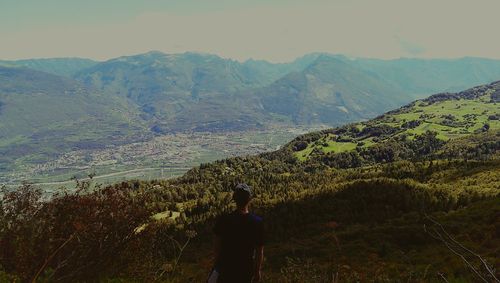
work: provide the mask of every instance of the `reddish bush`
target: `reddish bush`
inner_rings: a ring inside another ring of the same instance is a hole
[[[127,255],[138,254],[130,251],[130,248],[141,248],[138,244],[130,244],[142,235],[133,232],[136,228],[147,221],[150,214],[146,205],[147,201],[145,195],[126,189],[111,187],[83,193],[89,187],[83,184],[76,194],[59,194],[44,202],[42,192],[27,184],[18,190],[4,194],[0,203],[0,264],[6,272],[18,275],[24,281],[32,280],[44,274],[55,281],[95,281],[104,276],[117,275],[108,273],[119,273],[127,264],[130,259]]]

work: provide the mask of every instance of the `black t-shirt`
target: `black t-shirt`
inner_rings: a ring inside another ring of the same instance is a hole
[[[238,274],[251,274],[253,270],[253,259],[255,248],[264,244],[264,239],[263,222],[261,218],[251,213],[244,214],[240,212],[236,211],[229,214],[221,216],[217,219],[214,229],[215,234],[220,237],[221,243],[220,251],[216,266],[221,274],[227,273]]]

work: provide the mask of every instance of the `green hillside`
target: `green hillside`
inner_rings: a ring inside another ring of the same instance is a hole
[[[500,81],[486,86],[477,87],[469,90],[454,94],[437,94],[425,99],[416,101],[399,109],[380,116],[370,121],[351,124],[337,129],[307,135],[298,139],[288,146],[294,151],[295,157],[303,161],[313,157],[322,156],[351,151],[355,151],[361,154],[376,146],[402,140],[412,141],[429,131],[433,132],[438,140],[445,141],[466,136],[477,133],[500,130],[499,114],[500,110]]]

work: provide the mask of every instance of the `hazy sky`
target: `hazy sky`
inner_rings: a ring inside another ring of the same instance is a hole
[[[327,52],[359,57],[390,58],[407,57],[435,57],[448,58],[470,56],[500,58],[499,18],[500,0],[289,0],[0,0],[0,59],[12,59],[50,57],[85,57],[102,60],[114,57],[157,50],[169,53],[177,53],[187,51],[200,51],[240,60],[251,58],[268,60],[276,62],[288,61],[310,52]]]

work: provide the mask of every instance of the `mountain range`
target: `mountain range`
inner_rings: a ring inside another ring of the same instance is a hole
[[[385,60],[357,58],[318,53],[309,54],[289,63],[273,63],[256,60],[240,62],[213,55],[196,53],[168,54],[154,51],[143,54],[121,57],[101,62],[78,58],[34,59],[14,61],[0,61],[0,166],[4,169],[15,160],[19,161],[42,162],[66,149],[101,147],[108,143],[122,143],[147,139],[161,133],[190,132],[239,131],[264,128],[276,125],[335,125],[372,118],[379,114],[432,93],[458,90],[500,79],[500,60],[466,58],[450,60],[434,59],[407,59]]]

